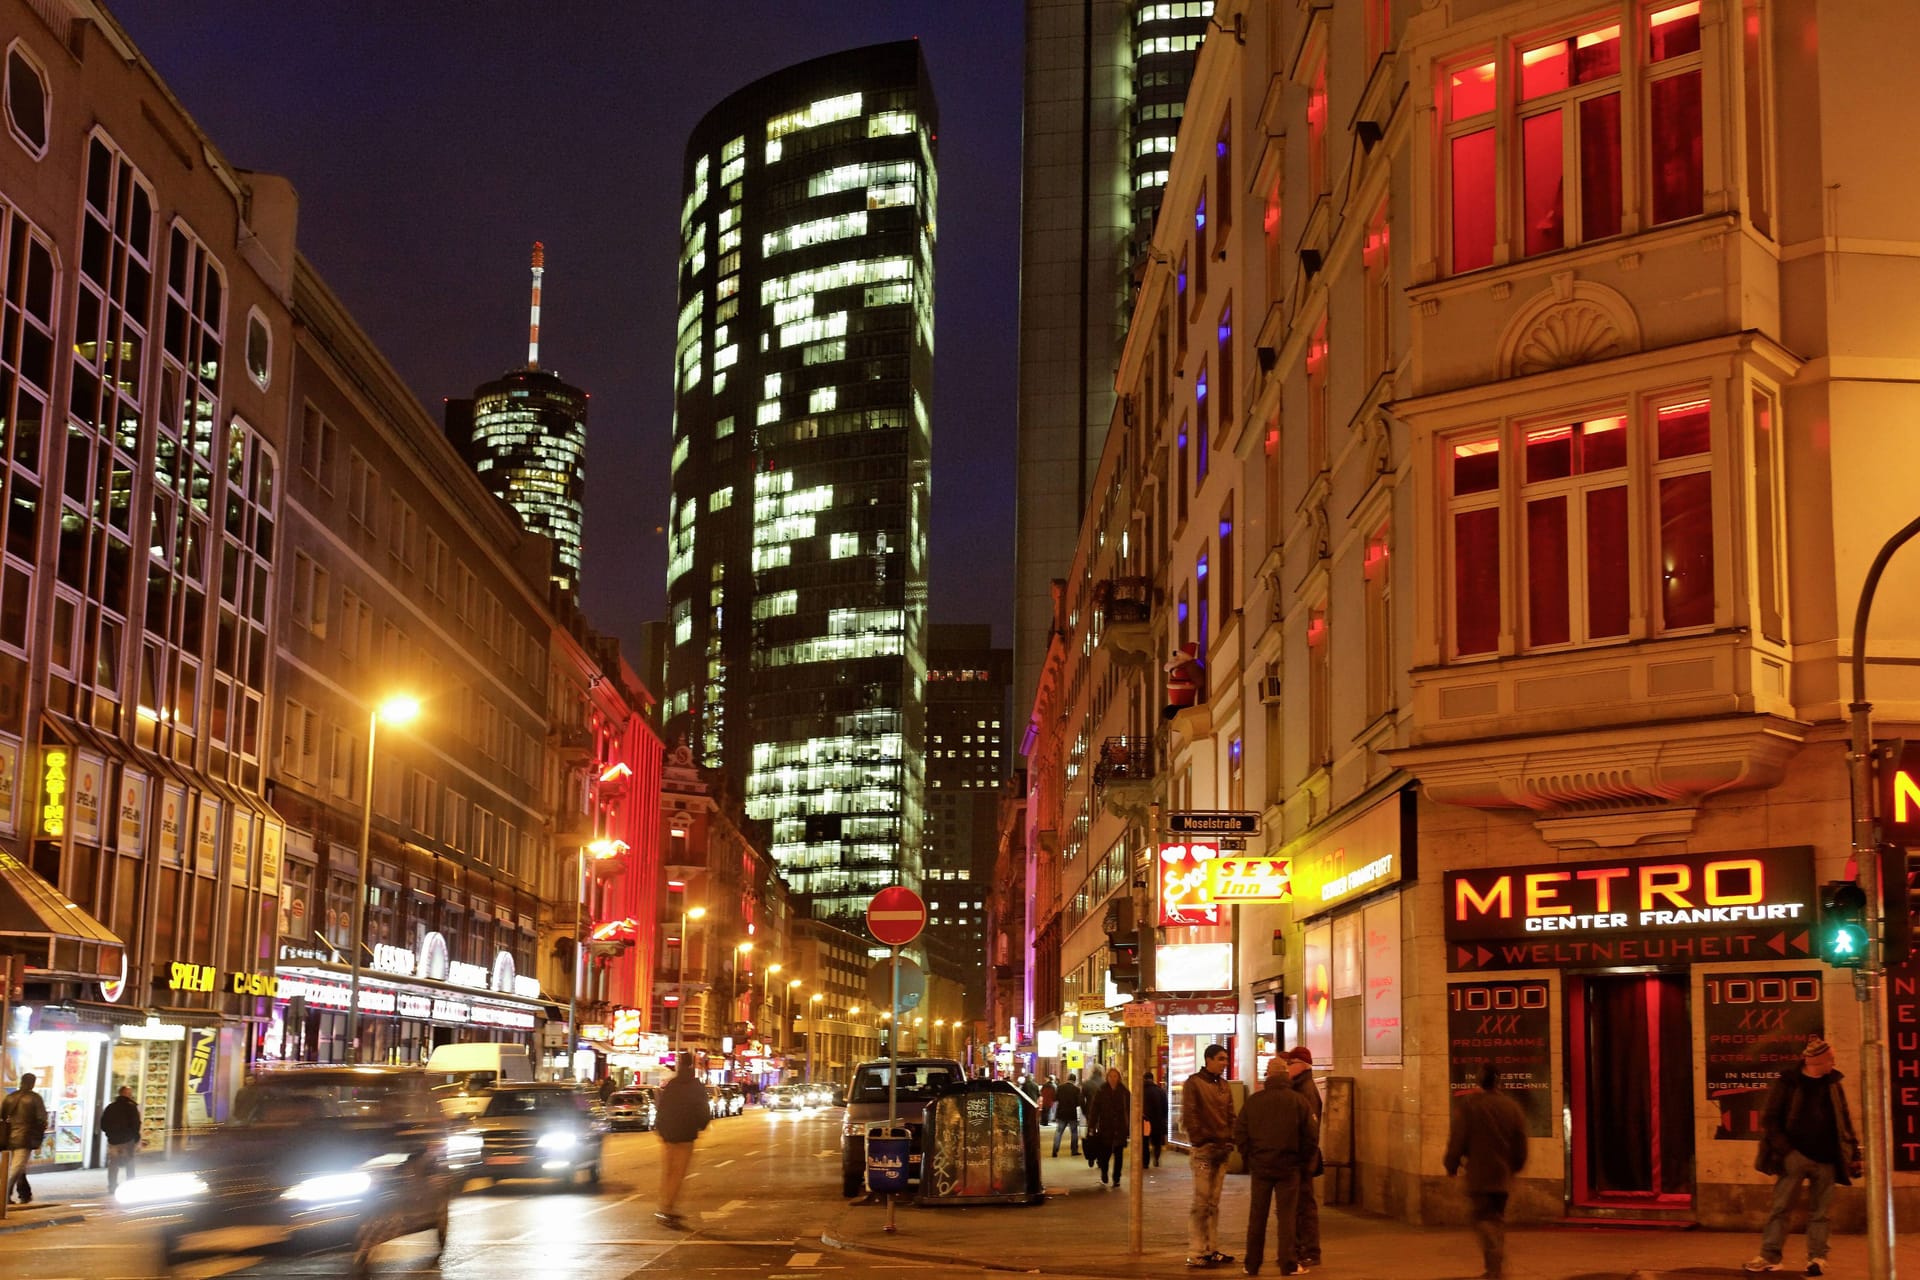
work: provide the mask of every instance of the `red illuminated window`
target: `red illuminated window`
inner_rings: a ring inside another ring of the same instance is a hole
[[[1279,420],[1277,413],[1268,420],[1263,442],[1263,449],[1265,540],[1268,545],[1277,546],[1279,542],[1281,511],[1281,469]]]
[[[1389,229],[1386,204],[1383,200],[1370,221],[1363,250],[1366,355],[1369,375],[1377,377],[1392,367],[1392,332],[1393,294],[1391,276]]]
[[[1327,157],[1328,95],[1326,68],[1323,61],[1316,70],[1310,85],[1307,108],[1308,144],[1308,190],[1310,197],[1316,197],[1328,191]]]
[[[1450,555],[1452,560],[1452,625],[1454,654],[1461,656],[1493,653],[1497,649],[1500,631],[1501,582],[1500,491],[1500,441],[1497,435],[1455,441],[1448,450],[1451,493]]]
[[[1268,191],[1263,212],[1263,228],[1267,297],[1269,302],[1278,301],[1285,291],[1285,256],[1281,243],[1282,214],[1280,180],[1276,175]]]
[[[1650,82],[1648,88],[1650,220],[1656,224],[1696,215],[1703,209],[1702,73],[1699,0],[1690,0],[1649,13],[1647,51]]]
[[[1712,497],[1710,406],[1704,399],[1661,407],[1657,412],[1657,459],[1653,467],[1658,488],[1658,516],[1660,533],[1661,623],[1667,630],[1711,625],[1714,620],[1714,527]]]
[[[1312,767],[1319,768],[1329,764],[1332,756],[1330,631],[1325,601],[1310,609],[1307,633],[1309,700],[1309,762]]]
[[[1369,66],[1391,47],[1392,33],[1392,0],[1366,0],[1367,40],[1367,57]]]
[[[1392,707],[1394,667],[1393,661],[1389,529],[1383,523],[1368,540],[1363,563],[1363,596],[1366,630],[1366,691],[1367,717],[1369,724]]]
[[[1330,410],[1328,384],[1328,322],[1324,317],[1317,327],[1309,344],[1306,360],[1308,400],[1307,445],[1307,464],[1309,472],[1318,474],[1328,468],[1328,434]]]
[[[1526,429],[1521,437],[1525,471],[1522,498],[1526,530],[1527,644],[1537,647],[1627,635],[1629,619],[1627,541],[1627,425],[1624,416],[1610,416],[1572,424]]]

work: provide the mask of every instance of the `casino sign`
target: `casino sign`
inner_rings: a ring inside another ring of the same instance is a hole
[[[1818,910],[1812,848],[1790,848],[1451,871],[1443,878],[1448,969],[1455,972],[1740,960],[1802,959],[1810,955]]]

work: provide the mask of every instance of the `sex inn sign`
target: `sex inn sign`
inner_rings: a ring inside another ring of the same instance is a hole
[[[1812,848],[1790,848],[1453,871],[1444,876],[1445,930],[1450,972],[1704,961],[1802,959],[1809,955],[1818,910]]]

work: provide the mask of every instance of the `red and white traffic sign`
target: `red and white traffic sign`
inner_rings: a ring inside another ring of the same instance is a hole
[[[907,946],[918,937],[927,923],[927,909],[924,901],[916,892],[902,886],[891,886],[878,891],[870,901],[866,915],[869,931],[878,942],[891,947]]]

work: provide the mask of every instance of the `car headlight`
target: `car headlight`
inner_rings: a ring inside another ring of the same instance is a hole
[[[446,1144],[447,1155],[451,1160],[480,1155],[483,1151],[484,1141],[478,1134],[462,1132],[449,1135]]]
[[[128,1179],[117,1188],[114,1199],[124,1207],[137,1207],[189,1199],[205,1194],[208,1186],[199,1176],[189,1173],[166,1173]]]
[[[351,1201],[363,1197],[372,1185],[371,1175],[363,1171],[356,1170],[344,1173],[319,1175],[302,1180],[283,1193],[282,1199],[306,1203]]]
[[[558,1131],[545,1134],[538,1139],[536,1144],[539,1149],[547,1151],[562,1151],[572,1149],[577,1143],[577,1136],[571,1131]]]

